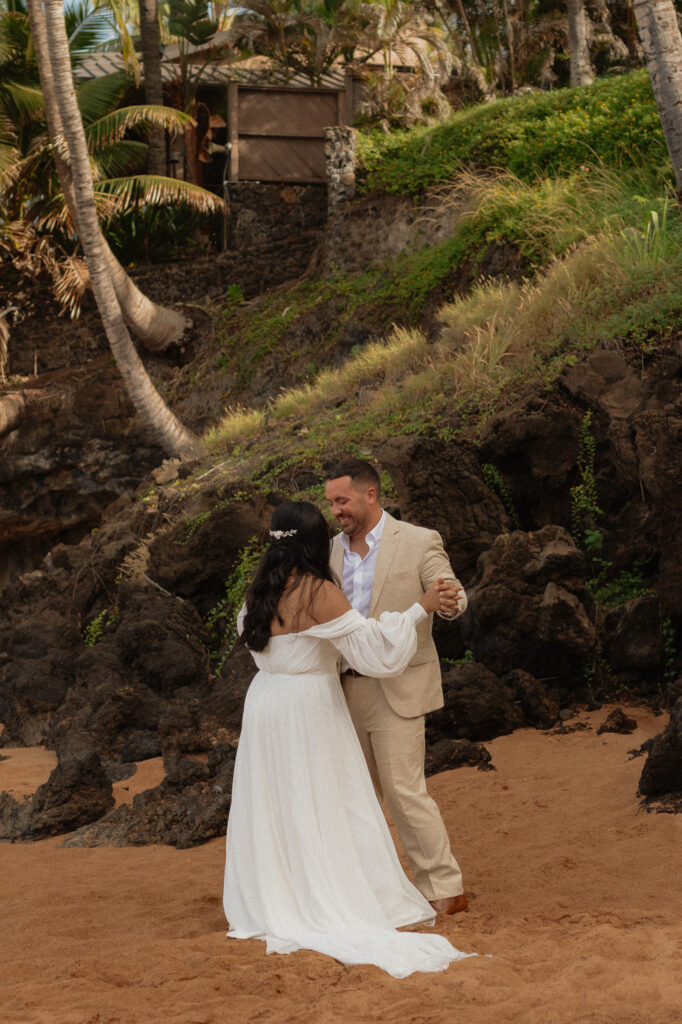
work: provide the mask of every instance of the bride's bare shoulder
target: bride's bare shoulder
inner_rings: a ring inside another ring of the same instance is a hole
[[[339,587],[328,581],[322,581],[321,585],[315,588],[310,610],[313,618],[319,623],[325,623],[342,615],[351,609],[351,606]]]

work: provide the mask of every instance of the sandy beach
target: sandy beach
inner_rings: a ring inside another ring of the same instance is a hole
[[[674,1024],[682,1015],[682,874],[680,867],[682,820],[676,815],[645,813],[635,795],[643,760],[627,753],[663,728],[667,719],[640,707],[624,707],[639,722],[630,736],[596,733],[609,708],[572,719],[590,727],[560,734],[523,730],[488,743],[496,772],[466,768],[432,777],[428,785],[442,809],[471,899],[470,912],[439,920],[436,928],[462,950],[483,954],[438,973],[396,980],[373,967],[345,967],[314,952],[266,956],[262,942],[226,940],[221,901],[224,849],[222,839],[185,852],[166,847],[61,849],[62,836],[30,845],[0,844],[3,901],[2,982],[0,989],[1,1024],[221,1024],[225,1022],[435,1024]],[[0,766],[0,788],[28,794],[47,778],[55,759],[49,751],[5,750]],[[142,764],[136,776],[116,785],[119,801],[158,782],[163,768],[159,760]]]

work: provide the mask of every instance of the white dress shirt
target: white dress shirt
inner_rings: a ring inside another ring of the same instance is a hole
[[[369,549],[364,558],[358,553],[350,550],[350,540],[346,534],[341,534],[341,540],[344,550],[342,589],[350,604],[366,618],[370,616],[370,602],[377,556],[380,542],[386,520],[386,513],[382,511],[382,515],[376,526],[364,537]]]

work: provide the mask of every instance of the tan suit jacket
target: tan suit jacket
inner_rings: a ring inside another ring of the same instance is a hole
[[[379,618],[384,611],[404,611],[421,598],[424,592],[437,578],[456,579],[438,532],[397,520],[387,514],[377,556],[370,605],[370,617]],[[381,680],[382,689],[391,708],[402,717],[411,719],[443,706],[442,682],[439,662],[432,634],[432,615],[418,625],[418,647],[408,669],[400,675]],[[341,542],[341,535],[337,535],[332,543],[331,568],[338,578],[342,581],[344,548]]]

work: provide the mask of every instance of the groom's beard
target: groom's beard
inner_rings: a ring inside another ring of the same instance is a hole
[[[367,517],[360,519],[351,515],[342,515],[336,517],[338,523],[342,530],[347,536],[351,537],[358,533],[362,533],[366,523]]]

